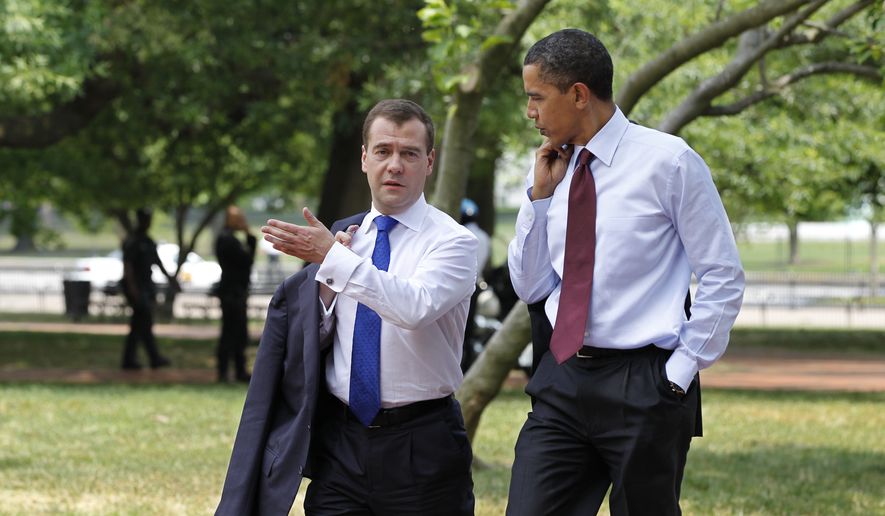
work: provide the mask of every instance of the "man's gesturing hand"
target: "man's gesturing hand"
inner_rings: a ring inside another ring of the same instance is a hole
[[[305,207],[302,214],[309,226],[300,226],[274,219],[268,220],[268,225],[261,228],[265,240],[273,244],[274,249],[309,262],[321,263],[336,240],[330,231]]]

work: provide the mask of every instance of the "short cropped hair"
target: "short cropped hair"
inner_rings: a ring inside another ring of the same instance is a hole
[[[379,102],[370,110],[363,124],[362,137],[364,147],[368,144],[368,134],[372,124],[377,118],[381,118],[392,121],[399,126],[413,119],[417,119],[424,124],[426,131],[426,150],[428,154],[434,147],[435,130],[432,119],[424,110],[421,106],[414,102],[404,99],[387,99]]]
[[[564,29],[549,35],[535,43],[526,54],[523,66],[534,65],[538,66],[540,79],[546,83],[554,85],[564,94],[574,83],[584,83],[595,96],[601,100],[608,101],[612,99],[613,64],[608,51],[599,39],[587,32],[577,29]]]

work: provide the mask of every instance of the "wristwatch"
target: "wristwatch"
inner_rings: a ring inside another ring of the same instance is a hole
[[[686,393],[684,389],[683,389],[678,385],[672,381],[669,381],[669,385],[672,392],[673,392],[679,396],[684,396]]]

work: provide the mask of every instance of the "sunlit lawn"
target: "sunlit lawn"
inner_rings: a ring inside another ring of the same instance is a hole
[[[2,385],[0,393],[0,514],[210,514],[217,501],[245,392],[239,386],[80,386]],[[748,393],[706,390],[704,398],[706,436],[694,443],[683,488],[683,508],[686,514],[882,514],[885,510],[885,440],[881,439],[885,421],[885,394],[852,394]],[[478,515],[501,515],[504,511],[513,443],[529,405],[520,390],[505,391],[487,410],[475,446],[476,454],[491,467],[474,473]],[[291,514],[302,514],[298,504]]]
[[[0,384],[0,514],[134,514],[211,514],[218,498],[245,393],[243,386],[109,385]],[[885,514],[885,393],[867,394],[744,392],[707,389],[704,393],[705,437],[694,442],[683,487],[683,507],[685,514]],[[474,471],[478,515],[503,515],[515,439],[530,404],[520,389],[505,390],[486,411],[475,444],[475,453],[488,467]],[[0,331],[0,370],[55,368],[116,368],[123,339],[119,336]],[[734,331],[733,348],[777,349],[882,357],[883,332],[863,331],[741,330]],[[160,345],[179,367],[212,368],[214,341],[160,339]],[[300,496],[291,514],[301,514]]]

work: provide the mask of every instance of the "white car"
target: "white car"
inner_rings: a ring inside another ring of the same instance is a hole
[[[75,262],[74,270],[65,275],[65,279],[79,281],[90,281],[93,290],[114,289],[123,276],[122,251],[116,250],[105,256],[79,259]],[[203,290],[208,291],[221,277],[221,267],[217,262],[205,260],[194,252],[190,252],[182,266],[177,278],[183,290],[199,291]],[[164,243],[158,245],[157,252],[164,266],[169,273],[176,270],[179,251],[179,247],[175,244]],[[164,285],[169,282],[158,266],[154,265],[152,269],[152,278],[155,284]]]

